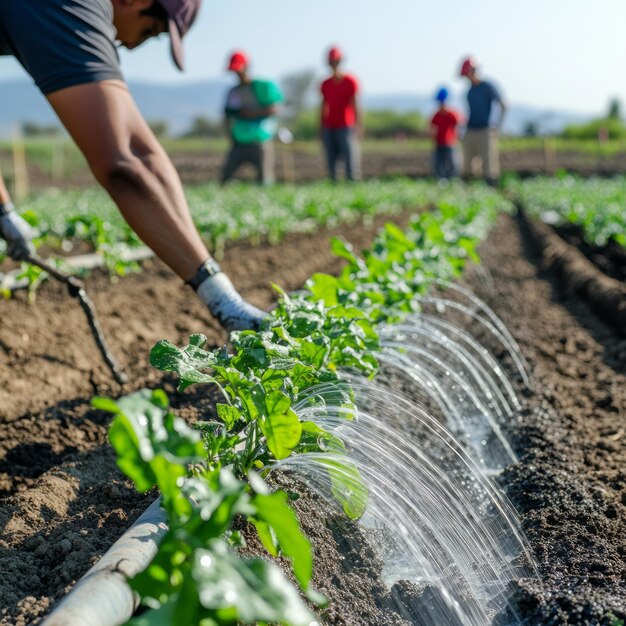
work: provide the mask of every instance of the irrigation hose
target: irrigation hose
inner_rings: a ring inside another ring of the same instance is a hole
[[[139,603],[139,599],[128,585],[127,579],[145,570],[156,555],[160,540],[168,530],[163,509],[158,498],[123,535],[79,581],[43,622],[40,626],[118,626],[127,622],[132,616]]]
[[[128,383],[128,377],[119,363],[111,353],[106,342],[100,325],[97,318],[94,304],[86,292],[83,283],[74,276],[62,272],[39,257],[35,255],[30,255],[23,260],[38,267],[57,280],[67,285],[70,296],[78,299],[83,310],[87,318],[92,335],[105,363],[106,363],[118,385]]]

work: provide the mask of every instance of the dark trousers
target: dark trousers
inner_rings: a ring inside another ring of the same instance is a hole
[[[233,143],[224,165],[220,182],[225,183],[232,177],[240,166],[245,163],[250,163],[257,169],[257,181],[262,184],[271,184],[275,182],[275,158],[273,141],[272,140],[261,143],[247,144]]]
[[[322,128],[322,138],[325,151],[329,176],[334,181],[337,177],[336,169],[338,160],[345,161],[346,175],[347,180],[356,180],[360,179],[360,156],[358,152],[358,144],[354,127],[345,127],[336,129]]]
[[[433,155],[434,161],[434,169],[436,177],[440,179],[449,179],[454,177],[457,175],[456,166],[454,160],[454,150],[452,146],[437,146]]]

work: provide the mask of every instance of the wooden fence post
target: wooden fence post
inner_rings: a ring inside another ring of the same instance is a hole
[[[544,140],[544,150],[545,170],[547,175],[552,175],[556,172],[557,168],[557,163],[556,142],[553,137],[546,137]]]
[[[21,131],[20,125],[14,125],[13,130],[13,171],[14,175],[13,186],[13,195],[16,202],[22,202],[28,195],[30,190],[26,160],[25,150],[25,146]]]

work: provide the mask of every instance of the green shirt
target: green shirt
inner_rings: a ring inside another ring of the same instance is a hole
[[[277,132],[278,121],[276,116],[262,116],[252,119],[239,117],[238,114],[241,109],[258,109],[277,104],[283,101],[283,96],[277,84],[271,81],[261,80],[254,80],[250,83],[235,86],[228,93],[225,109],[225,113],[231,120],[231,133],[233,140],[237,143],[246,144],[261,143],[271,140]]]

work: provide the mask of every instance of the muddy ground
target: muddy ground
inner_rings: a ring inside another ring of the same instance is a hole
[[[624,619],[626,595],[625,546],[626,476],[626,342],[596,317],[589,306],[566,292],[515,220],[504,216],[483,247],[484,264],[494,278],[494,291],[484,292],[484,279],[475,284],[518,339],[537,383],[537,391],[525,398],[525,409],[509,430],[522,462],[504,474],[502,482],[520,513],[545,582],[521,581],[513,590],[528,624],[612,624],[611,613]],[[105,437],[109,417],[88,407],[93,394],[119,394],[122,390],[110,382],[94,348],[78,304],[68,301],[63,290],[50,283],[40,290],[35,307],[27,304],[23,295],[0,305],[0,536],[0,625],[35,624],[152,500],[135,495],[118,473]],[[183,396],[175,395],[172,384],[147,365],[148,348],[161,337],[181,344],[193,332],[204,332],[216,346],[226,338],[200,304],[159,263],[150,263],[143,274],[131,276],[112,286],[104,275],[93,275],[87,283],[113,350],[130,372],[133,382],[123,390],[164,383],[184,416],[191,417],[213,402],[199,393]],[[402,624],[399,614],[380,609],[387,605],[375,558],[367,549],[348,555],[340,541],[342,534],[304,512],[306,526],[314,540],[320,568],[315,583],[337,601],[326,614],[327,624]],[[248,299],[265,307],[272,302],[271,281],[294,290],[314,271],[335,271],[338,265],[328,252],[328,238],[342,229],[307,237],[290,237],[279,247],[252,249],[243,243],[228,249],[223,265]],[[358,246],[367,245],[373,231],[353,225],[342,232]]]

